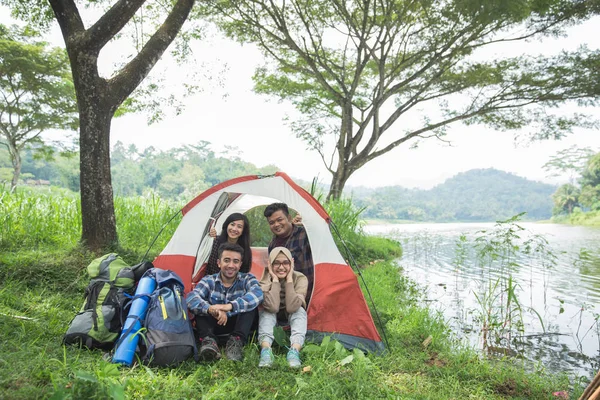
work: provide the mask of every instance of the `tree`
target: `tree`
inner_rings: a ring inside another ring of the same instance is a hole
[[[574,145],[557,153],[542,167],[548,172],[552,174],[549,176],[558,176],[562,173],[566,173],[569,174],[569,182],[573,184],[576,176],[580,176],[584,169],[589,159],[594,155],[594,151],[588,147],[582,148]]]
[[[49,48],[47,43],[39,40],[38,34],[30,29],[14,26],[10,28],[0,24],[0,90],[3,100],[0,104],[0,144],[8,149],[12,166],[11,191],[17,186],[22,167],[22,152],[26,146],[35,145],[42,150],[47,150],[41,135],[46,131],[52,129],[63,129],[76,130],[78,123],[75,94],[69,68],[67,55],[63,49]]]
[[[203,4],[203,11],[229,35],[242,42],[255,42],[271,62],[257,70],[254,76],[256,91],[292,102],[303,116],[292,125],[297,136],[319,153],[332,178],[328,198],[338,198],[352,174],[367,163],[399,146],[419,138],[443,137],[448,126],[461,122],[465,124],[481,123],[497,129],[516,129],[537,127],[536,138],[560,137],[574,126],[590,126],[594,121],[581,115],[566,116],[549,114],[545,111],[568,100],[590,106],[597,105],[600,91],[600,52],[584,48],[551,56],[527,56],[499,58],[483,61],[476,51],[500,43],[514,43],[561,34],[565,28],[598,14],[600,7],[597,1],[553,0],[532,1],[512,0],[497,2],[474,0],[422,1],[376,0],[213,0]],[[420,122],[418,109],[428,108],[426,116]]]
[[[581,174],[582,178],[581,179],[582,186],[586,186],[586,185],[595,187],[600,185],[600,153],[597,153],[588,159],[583,170]]]
[[[111,120],[118,108],[131,94],[148,74],[179,32],[187,18],[194,4],[194,0],[176,0],[170,9],[165,5],[148,4],[153,13],[164,11],[167,15],[163,22],[135,56],[109,79],[100,76],[98,70],[98,55],[106,44],[118,35],[148,0],[118,0],[94,23],[86,29],[75,0],[49,0],[51,10],[61,29],[70,62],[77,99],[80,123],[80,183],[82,218],[82,242],[93,250],[101,249],[117,242],[117,237],[110,166],[110,132]],[[11,6],[14,14],[26,19],[39,21],[48,17],[47,3],[43,1],[1,0],[5,4]],[[89,0],[90,5],[101,2]]]
[[[571,184],[565,184],[560,186],[557,190],[552,196],[556,209],[557,209],[568,214],[572,214],[574,207],[579,206],[579,201],[580,189],[575,186]]]

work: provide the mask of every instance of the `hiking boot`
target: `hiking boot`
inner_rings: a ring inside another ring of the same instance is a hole
[[[301,361],[299,351],[294,348],[290,348],[290,349],[287,354],[286,358],[290,367],[293,368],[297,368],[301,366]]]
[[[226,344],[226,355],[227,359],[234,361],[242,361],[243,355],[243,344],[239,336],[230,336]]]
[[[260,356],[260,360],[258,366],[259,367],[271,367],[273,364],[273,354],[271,348],[263,348],[261,351]]]
[[[220,354],[218,346],[216,340],[208,336],[207,336],[201,340],[201,344],[199,356],[202,360],[206,361],[210,361],[215,360],[220,358]]]

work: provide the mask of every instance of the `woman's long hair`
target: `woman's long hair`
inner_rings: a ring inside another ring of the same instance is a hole
[[[227,227],[231,222],[241,220],[244,222],[244,226],[241,236],[237,239],[237,243],[244,249],[242,264],[240,271],[246,273],[250,271],[252,260],[252,254],[250,246],[250,231],[249,220],[244,214],[238,213],[233,213],[227,217],[222,226],[221,234],[219,235],[218,239],[220,243],[226,243],[228,240]]]

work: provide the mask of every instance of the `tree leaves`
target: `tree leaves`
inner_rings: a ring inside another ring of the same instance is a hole
[[[490,58],[484,61],[473,57],[480,49],[499,43],[518,43],[528,39],[558,34],[566,27],[598,14],[600,6],[587,2],[551,0],[489,2],[478,0],[457,0],[446,2],[410,2],[382,1],[365,6],[361,1],[314,1],[296,0],[283,3],[258,1],[211,1],[201,9],[230,36],[242,42],[254,42],[263,50],[269,62],[254,75],[255,91],[292,102],[302,115],[292,126],[296,135],[319,153],[325,166],[334,175],[329,196],[339,197],[346,181],[357,170],[370,161],[409,141],[443,135],[445,127],[459,122],[484,124],[499,130],[517,130],[528,127],[535,139],[559,138],[577,126],[594,127],[595,120],[583,115],[548,115],[547,109],[569,101],[589,106],[597,106],[600,93],[600,53],[583,48],[553,56]],[[420,124],[415,121],[415,109],[430,110]],[[398,123],[402,129],[391,129]]]

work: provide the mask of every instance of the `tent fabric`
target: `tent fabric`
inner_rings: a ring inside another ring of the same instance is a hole
[[[186,292],[190,291],[194,282],[201,276],[208,257],[205,251],[209,224],[213,224],[219,231],[224,220],[231,214],[237,212],[243,213],[254,207],[281,201],[300,213],[311,245],[314,267],[314,285],[312,295],[307,307],[308,321],[307,339],[319,341],[326,335],[332,335],[348,348],[360,348],[366,351],[383,352],[384,346],[377,331],[355,274],[337,249],[329,227],[330,217],[317,200],[283,173],[279,172],[270,176],[245,176],[223,182],[205,191],[188,203],[182,210],[183,218],[168,244],[154,261],[156,267],[174,270],[183,280]],[[267,248],[253,248],[253,260],[251,271],[259,280],[267,264]]]

